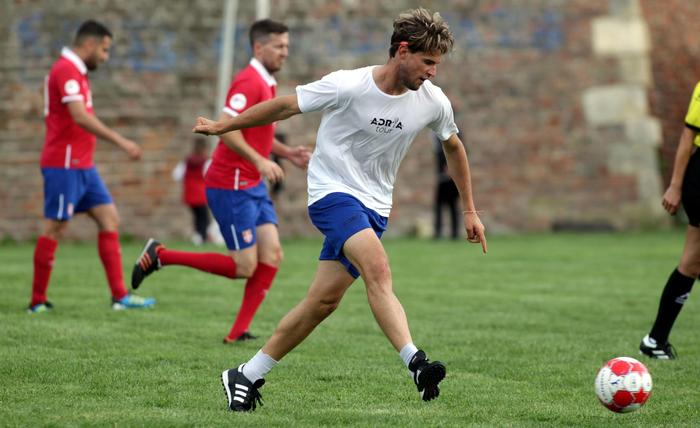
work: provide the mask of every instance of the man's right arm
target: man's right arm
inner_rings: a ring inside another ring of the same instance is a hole
[[[677,147],[671,181],[662,198],[662,205],[667,212],[673,215],[677,212],[681,202],[682,185],[685,174],[693,148],[693,144],[698,132],[686,126],[683,130]]]
[[[253,164],[260,173],[263,176],[272,182],[276,182],[283,179],[284,174],[280,166],[274,162],[262,156],[246,142],[241,130],[235,130],[221,135],[221,139],[226,146],[234,151]],[[224,113],[219,116],[219,122],[225,122],[230,116]],[[251,109],[255,107],[254,105]]]
[[[121,136],[120,134],[106,126],[104,123],[95,116],[88,113],[82,101],[74,101],[67,104],[70,113],[74,121],[82,128],[91,133],[116,145],[126,152],[130,158],[135,160],[140,158],[141,154],[141,148],[134,142]]]
[[[201,117],[198,118],[195,126],[192,132],[208,135],[221,135],[225,133],[242,129],[265,125],[278,121],[286,119],[294,115],[301,113],[298,103],[296,94],[275,98],[255,105],[245,111],[239,115],[225,120],[215,121]]]

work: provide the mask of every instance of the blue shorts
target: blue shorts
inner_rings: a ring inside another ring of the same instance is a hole
[[[353,196],[345,193],[331,193],[309,206],[308,210],[311,221],[325,237],[319,260],[336,260],[345,266],[348,272],[355,278],[361,276],[359,272],[343,254],[343,246],[347,239],[362,229],[372,228],[379,239],[386,229],[388,219],[368,208]]]
[[[206,193],[209,207],[218,224],[229,250],[238,251],[250,247],[256,243],[256,227],[268,223],[277,225],[277,218],[273,203],[269,197],[266,184],[262,182],[255,187],[243,190],[234,190],[207,188]]]
[[[88,169],[41,168],[44,181],[44,216],[48,219],[65,221],[70,220],[75,213],[84,212],[98,205],[113,203],[112,198],[96,169],[93,167]]]

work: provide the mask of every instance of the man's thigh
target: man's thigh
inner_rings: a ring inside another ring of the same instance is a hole
[[[306,297],[319,302],[328,303],[338,303],[348,288],[354,281],[355,279],[340,262],[329,260],[320,260],[313,280]]]
[[[365,229],[356,233],[347,239],[343,247],[343,253],[347,258],[359,271],[365,280],[367,280],[367,274],[373,269],[381,268],[384,269],[388,264],[388,258],[379,237],[373,229]]]

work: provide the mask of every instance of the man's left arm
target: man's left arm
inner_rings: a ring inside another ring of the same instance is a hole
[[[447,161],[448,173],[457,186],[461,197],[463,209],[463,218],[468,240],[474,243],[481,243],[483,252],[487,253],[487,245],[485,235],[485,228],[481,222],[474,204],[471,181],[470,170],[467,155],[462,142],[456,134],[452,134],[447,140],[442,142],[442,146]]]
[[[286,159],[299,168],[303,169],[307,168],[311,155],[311,151],[305,146],[299,146],[291,147],[282,143],[275,138],[272,147],[272,153],[275,155]]]

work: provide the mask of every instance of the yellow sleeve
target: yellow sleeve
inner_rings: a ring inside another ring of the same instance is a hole
[[[700,131],[700,81],[695,87],[685,119],[685,124],[690,128],[696,131]]]

